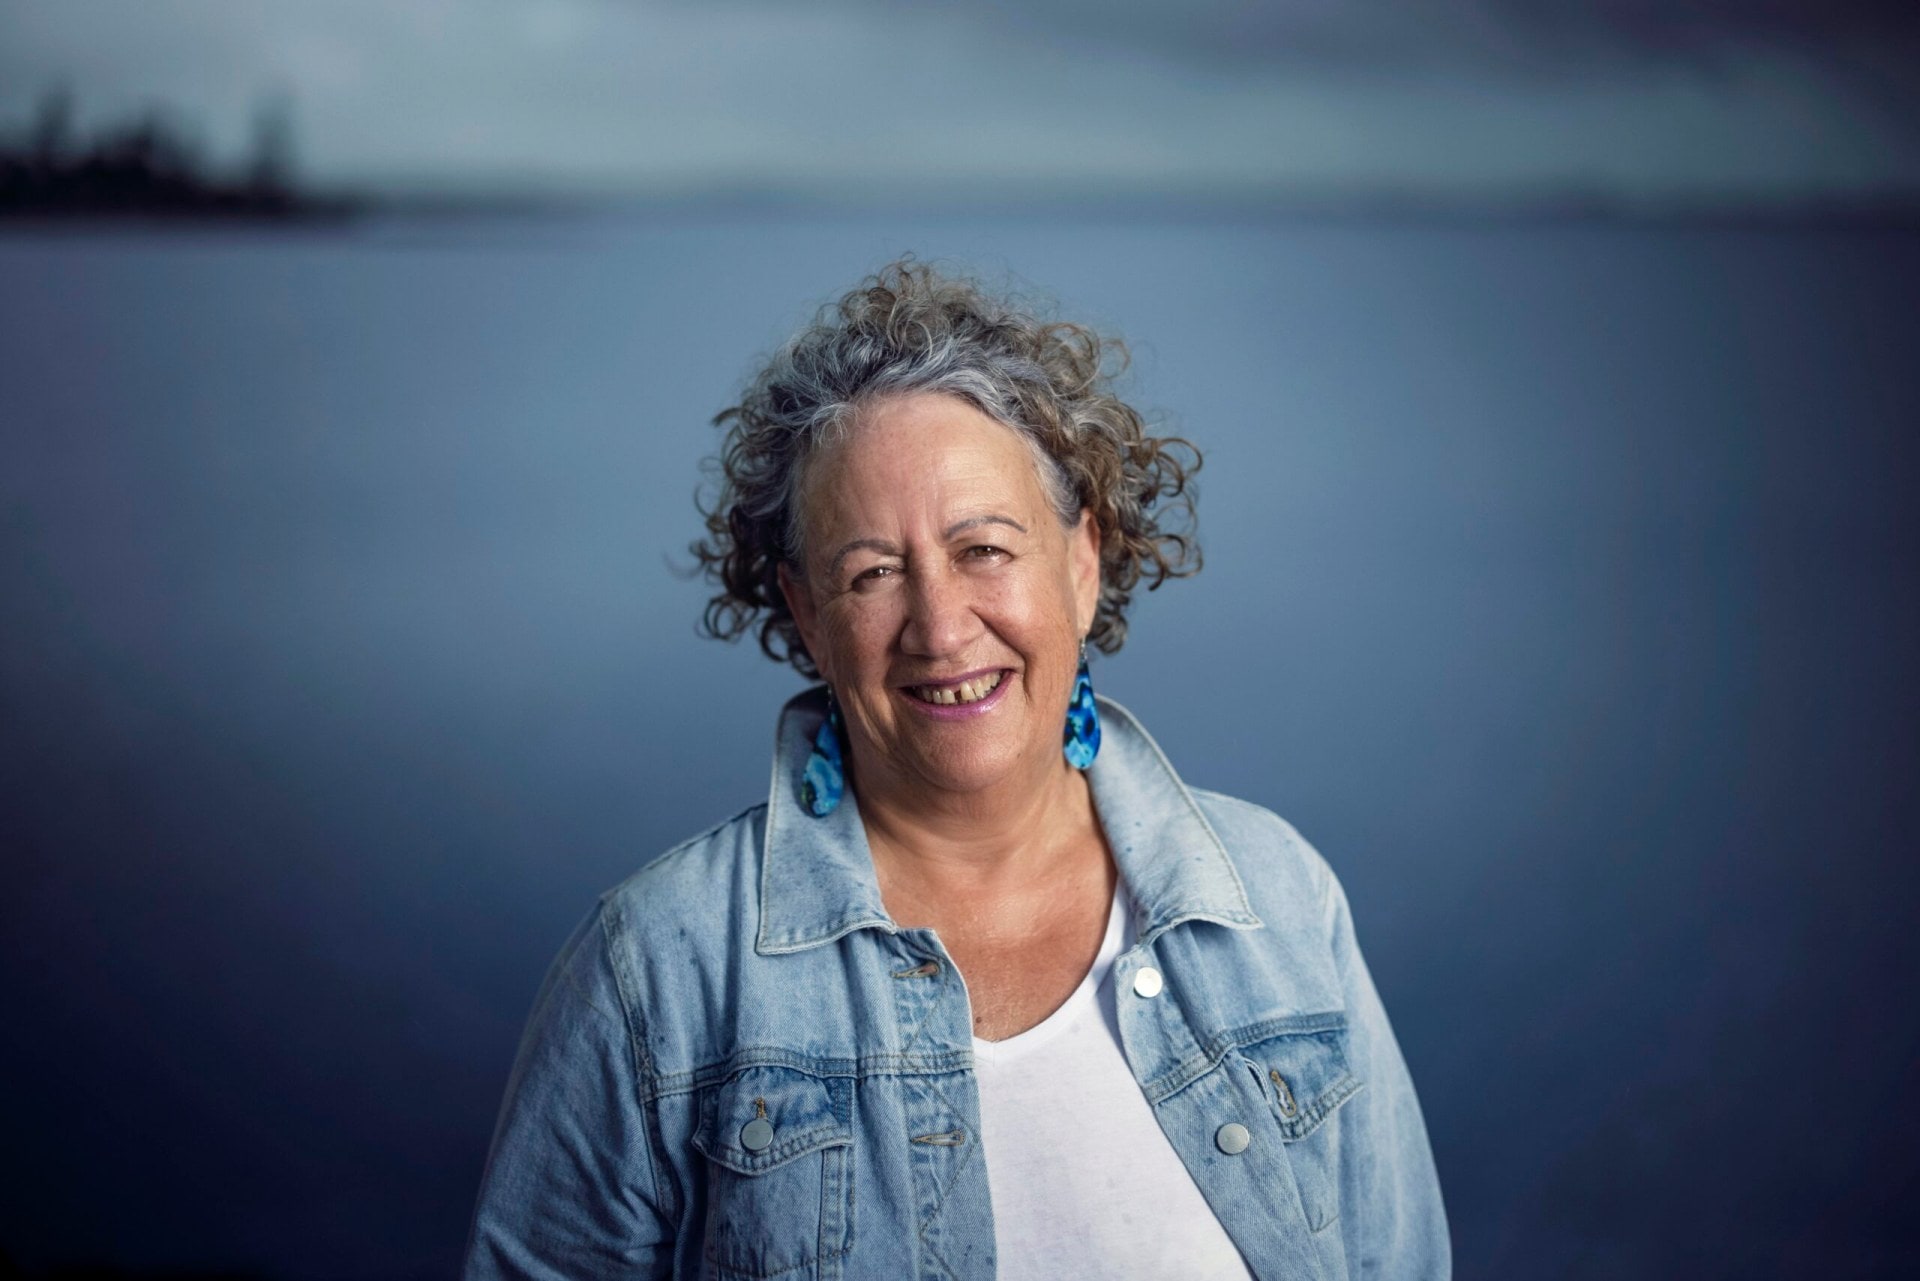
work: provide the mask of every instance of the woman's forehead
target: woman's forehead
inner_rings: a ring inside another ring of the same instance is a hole
[[[1016,430],[984,414],[966,402],[950,396],[924,396],[892,400],[863,413],[840,438],[824,446],[808,465],[803,499],[809,526],[823,530],[850,521],[930,520],[943,528],[947,522],[1008,507],[1029,515],[1046,505],[1032,451]]]

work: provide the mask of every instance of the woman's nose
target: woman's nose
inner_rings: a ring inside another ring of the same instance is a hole
[[[909,596],[909,614],[901,638],[903,649],[920,656],[938,658],[961,654],[981,627],[965,582],[952,573],[935,572],[912,575]]]

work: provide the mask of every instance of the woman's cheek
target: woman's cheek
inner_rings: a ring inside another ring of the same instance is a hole
[[[890,618],[899,612],[897,607],[880,592],[866,594],[848,593],[840,603],[843,607],[836,611],[830,634],[839,665],[856,669],[885,659]],[[845,679],[854,673],[847,669],[841,676]]]

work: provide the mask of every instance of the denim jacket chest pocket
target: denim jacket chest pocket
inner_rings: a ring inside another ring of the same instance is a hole
[[[1350,1068],[1347,1055],[1348,1032],[1343,1018],[1320,1030],[1279,1035],[1243,1047],[1239,1055],[1268,1103],[1271,1123],[1281,1140],[1308,1227],[1317,1234],[1336,1220],[1340,1211],[1340,1129],[1337,1110],[1364,1085]]]
[[[706,1158],[706,1209],[703,1251],[707,1276],[729,1279],[838,1277],[852,1242],[853,1178],[853,1080],[842,1077],[822,1077],[782,1066],[754,1066],[740,1070],[706,1092],[692,1143]]]

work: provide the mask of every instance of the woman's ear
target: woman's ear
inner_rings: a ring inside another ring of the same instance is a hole
[[[809,654],[813,656],[817,668],[822,651],[816,640],[817,612],[807,580],[790,565],[783,561],[776,567],[779,588]]]
[[[1077,629],[1083,637],[1090,631],[1096,616],[1101,593],[1101,530],[1097,519],[1089,508],[1082,508],[1078,522],[1068,534],[1069,565],[1074,588]]]

